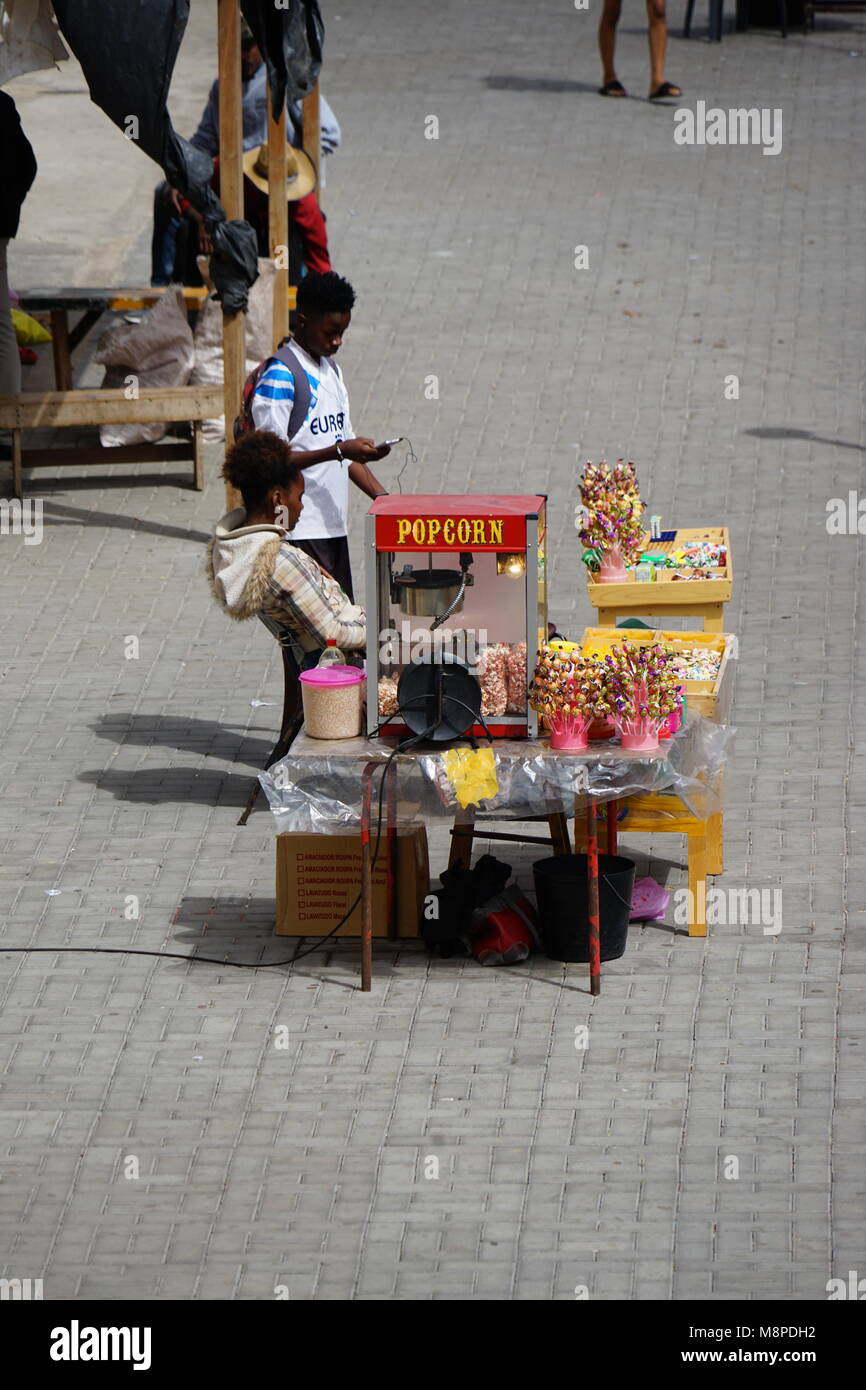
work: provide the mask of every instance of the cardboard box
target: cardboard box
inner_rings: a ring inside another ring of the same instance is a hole
[[[361,888],[361,858],[360,835],[327,835],[295,833],[276,836],[276,935],[317,937],[326,934],[350,907]],[[429,864],[426,828],[398,830],[395,871],[395,936],[405,938],[418,936],[425,898],[429,892]],[[373,936],[388,936],[386,867],[387,837],[383,830],[379,855],[373,870]],[[361,936],[361,902],[335,936]]]

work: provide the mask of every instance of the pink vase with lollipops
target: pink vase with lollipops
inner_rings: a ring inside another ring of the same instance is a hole
[[[549,717],[547,722],[550,732],[550,748],[561,751],[584,751],[588,749],[588,730],[590,721],[585,716],[557,714]]]
[[[647,718],[645,719],[616,719],[616,725],[619,733],[622,748],[633,751],[648,752],[658,751],[659,745],[660,721]]]
[[[598,582],[605,583],[627,582],[628,578],[628,572],[625,565],[622,551],[619,547],[615,547],[602,553],[597,578]]]

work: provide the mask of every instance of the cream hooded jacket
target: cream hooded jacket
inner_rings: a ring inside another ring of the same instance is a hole
[[[232,617],[239,621],[261,614],[292,630],[305,651],[315,650],[333,639],[342,650],[356,650],[366,645],[366,622],[364,610],[351,602],[339,584],[308,555],[290,543],[286,529],[276,525],[244,525],[246,511],[238,509],[227,514],[216,527],[208,546],[207,561],[208,578],[217,603]]]

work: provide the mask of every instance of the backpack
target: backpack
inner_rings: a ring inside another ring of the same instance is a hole
[[[294,397],[288,425],[287,436],[290,441],[298,432],[306,419],[311,399],[311,387],[305,371],[292,349],[287,344],[262,361],[247,377],[243,387],[241,409],[233,424],[233,438],[237,441],[244,433],[253,431],[255,427],[252,420],[252,401],[261,376],[273,361],[279,361],[291,371],[294,382]]]

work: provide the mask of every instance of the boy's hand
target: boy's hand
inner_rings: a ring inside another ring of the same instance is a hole
[[[383,451],[378,450],[374,440],[362,436],[355,439],[340,441],[340,448],[345,458],[358,463],[367,463],[378,460],[391,451],[387,448]]]

